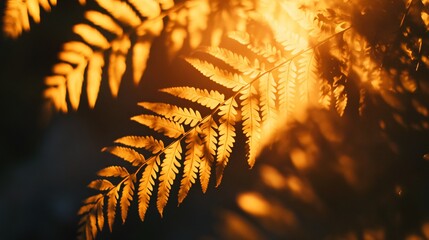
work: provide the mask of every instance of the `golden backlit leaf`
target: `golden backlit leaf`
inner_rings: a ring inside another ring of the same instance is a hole
[[[67,90],[72,108],[75,110],[78,108],[80,101],[81,94],[83,83],[84,77],[84,73],[86,66],[87,62],[85,61],[86,62],[81,62],[75,69],[74,71],[70,72],[67,76]]]
[[[107,167],[98,171],[97,174],[98,176],[103,177],[121,177],[123,178],[129,175],[129,174],[126,168],[119,166],[111,166]]]
[[[107,219],[110,231],[112,231],[112,229],[114,221],[116,214],[117,202],[119,198],[119,191],[122,185],[123,184],[118,184],[115,188],[111,190],[107,196],[108,197],[107,212]]]
[[[126,217],[127,219],[128,212],[131,202],[132,198],[133,200],[134,189],[135,175],[133,174],[131,174],[126,181],[122,184],[123,186],[122,194],[120,199],[121,213],[122,222],[125,223]]]
[[[104,205],[104,198],[100,198],[100,199],[96,207],[97,217],[97,226],[99,231],[102,231],[104,224],[104,213],[103,209]]]
[[[159,15],[161,11],[160,7],[158,2],[154,0],[128,0],[128,1],[142,16],[150,18],[153,18]]]
[[[102,53],[100,52],[95,52],[89,60],[87,71],[87,92],[88,104],[92,109],[95,105],[98,95],[102,79],[102,71],[104,64],[104,57]]]
[[[205,76],[209,78],[213,81],[225,87],[230,88],[234,91],[240,89],[245,86],[246,86],[247,82],[245,81],[241,75],[229,72],[225,70],[220,69],[214,65],[205,61],[202,61],[198,59],[187,58],[186,61],[188,62],[195,68]]]
[[[62,48],[64,50],[62,51],[71,52],[75,52],[82,55],[86,57],[90,57],[93,53],[93,50],[87,44],[77,41],[72,41],[65,43]]]
[[[78,24],[74,26],[73,27],[73,32],[74,32],[78,35],[87,43],[92,46],[97,47],[102,49],[106,49],[110,47],[110,45],[108,41],[99,31],[92,27],[86,24]]]
[[[136,148],[143,148],[155,154],[163,150],[164,149],[164,145],[162,141],[161,140],[157,140],[151,136],[145,137],[147,136],[126,136],[119,139],[115,140],[115,143],[119,143],[128,146]]]
[[[234,126],[236,122],[237,114],[237,109],[238,105],[234,98],[229,98],[220,108],[219,113],[220,117],[221,115],[219,129],[218,127],[219,135],[217,152],[216,169],[216,186],[219,186],[221,182],[223,176],[223,172],[228,162],[235,140],[236,135]]]
[[[224,94],[217,92],[219,91],[211,90],[209,91],[205,89],[201,89],[190,87],[174,87],[172,88],[168,88],[162,89],[159,91],[165,92],[177,97],[185,99],[190,101],[199,103],[203,106],[213,109],[219,105],[220,104],[224,102],[225,98]]]
[[[91,10],[86,12],[85,13],[85,18],[87,19],[95,25],[100,27],[105,30],[109,31],[117,36],[119,36],[123,35],[123,30],[109,15],[105,14],[102,13],[98,11]]]
[[[217,131],[218,127],[215,120],[210,116],[203,121],[200,128],[202,137],[203,145],[203,153],[199,169],[201,187],[204,194],[207,190],[208,185],[211,174],[212,165],[213,165],[216,153],[217,145],[217,138],[218,136]]]
[[[108,74],[109,80],[109,85],[112,95],[112,96],[116,97],[118,93],[123,74],[125,73],[126,67],[126,57],[129,49],[131,45],[130,39],[129,39],[128,35],[123,35],[121,38],[112,42],[112,52],[109,59]]]
[[[133,166],[137,166],[143,163],[144,163],[145,159],[144,156],[133,149],[125,147],[115,146],[111,146],[113,147],[106,147],[101,150],[104,152],[108,152],[126,161],[131,163]]]
[[[130,119],[157,131],[157,132],[163,133],[166,136],[172,138],[176,138],[180,136],[185,133],[184,129],[182,125],[173,121],[171,121],[162,117],[155,116],[149,115],[139,115],[132,118]]]
[[[186,149],[184,165],[183,172],[183,178],[182,178],[178,195],[178,203],[181,204],[186,197],[191,187],[195,182],[197,177],[197,173],[200,165],[202,152],[202,145],[201,140],[198,134],[199,134],[195,127],[186,137],[185,141],[186,143]]]
[[[140,102],[138,105],[152,111],[169,119],[171,119],[180,124],[184,123],[185,125],[189,125],[192,127],[194,126],[202,120],[201,115],[197,110],[193,110],[192,108],[181,108],[173,105],[161,103]]]
[[[135,85],[138,85],[141,79],[146,68],[152,42],[152,39],[144,38],[139,38],[135,44],[134,45],[132,51],[133,77],[133,81]]]
[[[61,62],[56,64],[52,67],[52,73],[56,75],[66,75],[70,72],[73,71],[73,66],[67,63]],[[46,82],[47,86],[49,84]],[[50,84],[49,85],[53,85],[51,84]]]
[[[113,18],[117,20],[122,23],[132,27],[136,27],[140,25],[141,24],[141,20],[140,19],[136,13],[128,3],[124,1],[106,0],[95,0],[98,4],[98,5],[104,9],[113,16]]]
[[[66,79],[64,76],[60,76],[56,75],[57,76],[49,76],[45,78],[46,85],[50,87],[44,91],[44,98],[49,99],[53,104],[56,110],[64,112],[67,112],[68,106],[67,108],[66,95],[67,92],[66,87]]]
[[[220,60],[221,60],[227,64],[245,75],[249,75],[253,77],[257,76],[259,73],[258,69],[255,69],[252,65],[251,67],[250,61],[247,57],[236,53],[230,50],[224,48],[216,47],[209,47],[203,51],[215,57]]]
[[[96,190],[104,191],[112,189],[114,186],[110,181],[103,179],[98,179],[93,181],[87,186],[90,188],[92,188]]]
[[[149,159],[148,159],[146,168],[145,169],[140,180],[138,194],[139,197],[138,200],[139,203],[138,208],[140,218],[143,222],[148,207],[151,196],[152,196],[153,188],[155,184],[155,179],[157,178],[157,174],[159,170],[160,160],[159,156],[157,156]]]
[[[20,36],[23,33],[21,32],[30,30],[30,17],[36,23],[40,23],[40,6],[47,12],[51,10],[51,5],[55,7],[56,2],[49,3],[48,0],[6,0],[5,5],[4,14],[2,19],[3,21],[3,32],[7,37],[16,38]]]
[[[165,152],[165,157],[162,162],[161,167],[161,172],[159,178],[160,183],[159,183],[157,199],[157,208],[162,218],[164,208],[167,203],[172,185],[174,181],[179,170],[178,169],[181,165],[179,161],[181,158],[182,149],[180,141],[175,141],[165,149],[164,154]]]
[[[256,95],[257,93],[255,88],[251,84],[249,87],[245,88],[240,91],[241,95],[240,97],[241,103],[241,111],[243,123],[243,132],[247,138],[246,142],[249,149],[247,155],[249,165],[252,169],[257,155],[260,150],[261,132],[261,120],[259,114],[259,103],[258,99]]]
[[[277,84],[271,72],[261,77],[259,81],[260,103],[259,101],[261,113],[261,129],[267,136],[267,133],[273,130],[276,123],[278,119],[278,114],[276,105],[277,97]]]

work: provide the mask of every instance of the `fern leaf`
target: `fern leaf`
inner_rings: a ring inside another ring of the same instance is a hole
[[[99,231],[102,231],[104,224],[104,213],[103,209],[104,205],[104,198],[100,198],[99,202],[98,202],[96,207],[97,219],[97,226]]]
[[[97,235],[97,219],[95,214],[89,214],[88,217],[88,222],[86,225],[86,239],[95,239]]]
[[[181,158],[182,149],[180,141],[175,141],[169,146],[165,150],[165,157],[161,165],[161,171],[159,179],[160,183],[159,183],[157,199],[157,208],[162,218],[163,215],[163,210],[167,203],[172,185],[175,179],[178,172],[178,169],[181,165],[179,161]]]
[[[168,88],[162,89],[159,91],[165,92],[177,97],[185,99],[190,101],[199,103],[201,105],[209,108],[212,109],[216,108],[218,105],[223,103],[225,99],[225,96],[217,91],[213,90],[209,91],[205,89],[201,89],[190,87],[174,87],[172,88]]]
[[[132,51],[133,51],[132,57],[133,75],[133,81],[135,85],[138,85],[142,77],[147,65],[147,61],[149,57],[151,45],[152,43],[152,38],[142,37],[140,37],[136,42],[133,47]]]
[[[97,174],[98,176],[103,177],[121,177],[123,178],[129,175],[129,174],[126,168],[119,166],[111,166],[107,167],[98,171]]]
[[[121,27],[108,15],[97,11],[89,11],[85,12],[85,18],[95,25],[116,35],[117,36],[121,36],[123,35],[123,31]]]
[[[262,131],[269,130],[273,127],[276,122],[278,117],[278,113],[276,108],[277,94],[277,85],[272,73],[270,73],[261,77],[259,81],[260,100],[261,118],[262,116],[261,123],[261,127]]]
[[[97,99],[99,90],[100,88],[102,77],[102,69],[104,65],[104,57],[102,53],[101,52],[97,52],[90,58],[87,71],[87,91],[88,105],[92,108],[94,107]]]
[[[251,66],[250,61],[247,57],[236,53],[227,49],[218,47],[209,47],[203,51],[211,55],[216,58],[221,60],[227,64],[245,75],[247,75],[251,77],[255,77],[261,72]]]
[[[85,67],[86,69],[86,63],[88,62],[82,62],[82,64],[79,64],[75,70],[71,72],[67,75],[67,90],[69,94],[69,98],[72,108],[76,110],[78,108],[80,101],[80,97],[82,89],[84,73]]]
[[[219,131],[219,135],[217,152],[216,175],[216,186],[220,185],[222,178],[224,169],[228,162],[232,149],[235,139],[236,134],[234,125],[235,125],[237,114],[237,109],[238,105],[234,98],[229,98],[220,108],[219,115],[221,116],[220,120]]]
[[[166,136],[172,138],[177,138],[183,134],[185,133],[183,126],[177,122],[171,121],[162,117],[154,116],[150,115],[146,115],[142,114],[144,115],[139,115],[131,118],[131,119],[156,131],[160,133],[162,133]]]
[[[183,177],[181,183],[178,195],[178,203],[181,204],[186,197],[191,187],[195,182],[197,175],[198,169],[201,161],[202,149],[202,145],[201,140],[198,134],[197,128],[193,128],[190,132],[186,137],[185,141],[187,145],[186,146],[187,152],[186,150],[185,156]]]
[[[98,179],[93,181],[87,186],[90,188],[92,188],[96,190],[102,191],[106,191],[111,189],[115,186],[109,181],[104,179]]]
[[[130,148],[117,146],[114,146],[110,147],[106,147],[101,150],[104,152],[108,152],[126,161],[131,163],[134,166],[138,166],[144,163],[145,159],[143,155],[142,155],[136,151]]]
[[[40,23],[40,6],[47,12],[51,11],[51,5],[54,6],[57,4],[53,1],[49,4],[48,0],[6,0],[5,4],[5,8],[3,18],[3,31],[5,35],[12,38],[17,38],[23,33],[21,32],[30,30],[30,17],[36,23]]]
[[[110,45],[107,39],[96,29],[86,24],[78,24],[73,27],[73,32],[74,32],[78,35],[87,43],[92,46],[103,49],[106,49],[110,47]]]
[[[111,0],[95,0],[99,6],[106,10],[107,12],[113,16],[113,18],[117,20],[122,23],[134,28],[140,25],[141,24],[141,20],[134,10],[132,8],[127,2]]]
[[[140,102],[138,105],[143,107],[156,113],[165,117],[173,120],[181,124],[183,123],[192,127],[199,123],[202,120],[201,115],[197,110],[193,110],[192,108],[181,108],[173,105],[161,103]]]
[[[144,171],[140,180],[139,188],[138,192],[139,200],[139,205],[138,207],[140,219],[143,221],[147,210],[152,193],[155,182],[154,180],[157,178],[157,174],[159,170],[160,160],[159,156],[154,156],[156,157],[151,158],[147,161],[147,165]]]
[[[112,42],[112,52],[109,59],[108,75],[109,77],[109,85],[112,95],[112,96],[116,97],[118,93],[123,74],[125,73],[126,67],[126,56],[130,47],[131,43],[129,38],[127,35],[123,35],[121,38]]]
[[[204,194],[207,190],[208,184],[210,179],[212,166],[216,152],[217,146],[217,138],[218,136],[217,131],[218,127],[214,119],[210,116],[202,123],[200,128],[203,140],[203,154],[201,160],[199,171],[201,187]]]
[[[112,231],[114,221],[116,213],[117,203],[117,202],[119,198],[119,191],[122,185],[122,183],[119,183],[115,188],[111,190],[107,196],[108,198],[107,215],[107,219],[110,231]]]
[[[126,218],[128,214],[129,207],[133,198],[134,190],[135,175],[134,174],[130,174],[128,178],[123,184],[123,187],[121,199],[120,198],[121,214],[122,222],[125,223]]]
[[[317,76],[318,74],[318,69],[317,60],[313,50],[300,54],[297,62],[298,72],[297,80],[300,85],[299,94],[299,98],[300,102],[317,103],[318,99],[319,81]]]
[[[216,83],[228,88],[232,89],[233,91],[237,91],[247,85],[247,83],[241,75],[232,73],[222,70],[218,68],[212,64],[205,61],[202,61],[198,59],[187,58],[186,61],[188,62],[195,68],[205,76],[209,78]]]
[[[115,140],[115,143],[119,143],[128,146],[136,148],[143,148],[155,154],[159,152],[164,149],[164,145],[162,141],[161,140],[157,140],[151,136],[145,137],[147,136],[127,136],[119,139]]]
[[[249,166],[252,167],[254,166],[256,156],[259,150],[259,146],[261,138],[261,129],[260,124],[261,120],[259,114],[259,105],[256,89],[250,85],[249,87],[245,88],[240,92],[241,94],[240,98],[242,107],[241,110],[243,121],[243,131],[247,138],[246,142],[249,148],[247,157]]]
[[[62,48],[63,51],[68,52],[75,52],[79,54],[84,56],[84,57],[88,58],[92,56],[93,52],[92,48],[85,44],[81,42],[77,41],[72,41],[65,43]]]
[[[64,76],[60,76],[56,75],[57,76],[49,76],[45,78],[45,82],[46,84],[49,88],[44,91],[44,98],[49,99],[53,104],[55,108],[59,111],[67,112],[68,109],[66,99],[67,90],[66,89],[66,79]]]
[[[161,11],[161,9],[158,2],[153,0],[128,0],[129,3],[137,10],[139,14],[145,17],[151,18],[155,17],[159,15]]]

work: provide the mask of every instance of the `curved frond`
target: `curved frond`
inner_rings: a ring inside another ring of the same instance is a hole
[[[209,91],[205,89],[201,89],[190,87],[175,87],[162,89],[160,91],[168,93],[174,96],[188,100],[194,102],[196,102],[203,106],[213,109],[224,102],[225,98],[224,94],[217,92],[219,91],[211,90]]]
[[[184,123],[185,125],[189,125],[192,127],[194,126],[202,120],[201,115],[197,110],[193,110],[192,108],[186,109],[188,108],[182,108],[172,105],[168,104],[160,103],[140,102],[138,105],[143,107],[156,113],[174,121],[180,124]]]
[[[111,153],[112,154],[130,163],[134,166],[137,166],[143,163],[145,160],[144,156],[142,155],[136,151],[130,148],[117,146],[114,146],[110,147],[106,147],[102,149],[102,151]]]
[[[221,182],[223,176],[223,172],[228,162],[235,140],[236,135],[234,126],[236,122],[237,114],[237,109],[238,105],[234,98],[231,98],[226,101],[224,105],[220,107],[219,114],[221,116],[220,120],[219,131],[219,135],[217,152],[216,169],[216,186],[219,186]]]
[[[154,184],[155,186],[155,179],[157,178],[157,174],[159,170],[160,160],[161,159],[157,156],[152,158],[147,161],[147,165],[144,171],[140,180],[138,194],[139,198],[138,199],[139,204],[138,206],[140,219],[143,221],[145,217],[146,212],[148,208],[150,199],[152,195]]]
[[[52,76],[48,76],[45,81],[48,86],[44,97],[52,101],[54,107],[58,110],[66,112],[68,103],[75,110],[79,108],[85,72],[87,73],[86,82],[88,103],[91,108],[95,106],[101,84],[105,59],[108,64],[106,64],[109,88],[113,97],[117,96],[124,75],[127,69],[127,55],[132,55],[133,82],[137,85],[140,81],[146,68],[146,63],[150,53],[150,49],[154,38],[160,35],[163,28],[163,13],[160,9],[167,10],[164,6],[173,7],[171,0],[168,4],[152,0],[137,1],[133,0],[122,1],[110,0],[95,0],[101,10],[88,10],[84,15],[86,21],[73,25],[73,32],[81,39],[77,41],[66,42],[59,56],[59,64],[69,64],[65,67],[61,67],[61,71],[53,69]],[[66,80],[53,85],[47,83],[60,76]],[[81,61],[77,64],[73,62],[75,58],[70,53],[76,56],[80,55]],[[64,84],[67,90],[64,95]]]
[[[157,199],[157,207],[159,212],[162,217],[163,215],[163,210],[167,203],[172,185],[174,181],[179,170],[178,169],[181,165],[179,161],[181,158],[182,149],[180,141],[176,141],[169,146],[165,149],[165,156],[161,164],[161,172],[159,178],[160,183],[159,183]]]
[[[172,138],[176,138],[184,134],[185,133],[184,129],[182,125],[173,121],[161,117],[149,115],[141,115],[131,118],[131,119],[156,131],[162,133],[168,137]]]
[[[151,136],[126,136],[119,139],[115,140],[115,143],[119,143],[128,146],[136,148],[143,148],[155,154],[159,152],[164,149],[164,143],[160,140],[158,140]]]
[[[56,1],[40,0],[6,0],[4,13],[3,18],[3,32],[7,37],[16,38],[20,36],[22,32],[30,30],[30,19],[35,23],[40,23],[40,7],[42,7],[44,11],[49,12],[51,11],[51,7],[56,6]]]
[[[178,195],[178,204],[182,203],[189,191],[191,187],[195,182],[197,177],[197,173],[201,162],[202,150],[202,145],[200,137],[198,132],[195,127],[186,137],[185,141],[186,145],[186,149],[184,165],[183,171],[183,178],[182,178]]]

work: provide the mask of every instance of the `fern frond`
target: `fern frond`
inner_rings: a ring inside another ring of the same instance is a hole
[[[93,181],[87,186],[90,188],[92,188],[96,190],[103,191],[107,191],[113,188],[114,186],[111,182],[105,179],[98,179]]]
[[[116,97],[118,93],[123,74],[125,73],[126,67],[126,57],[129,49],[131,45],[130,39],[129,39],[128,35],[124,35],[117,40],[116,40],[111,43],[112,51],[110,57],[108,72],[108,81],[112,96]]]
[[[121,1],[111,0],[96,0],[96,2],[107,14],[100,11],[90,10],[85,13],[86,22],[76,24],[73,28],[73,32],[82,39],[76,42],[80,43],[78,48],[68,47],[71,43],[64,43],[63,52],[72,52],[80,55],[83,59],[82,64],[78,65],[71,63],[69,67],[52,73],[52,77],[62,76],[67,80],[63,84],[67,85],[68,100],[75,111],[79,106],[85,71],[87,72],[87,95],[89,106],[94,107],[98,96],[105,56],[108,62],[107,67],[109,88],[113,97],[117,97],[123,76],[127,68],[126,58],[132,51],[133,81],[137,85],[142,77],[145,70],[153,39],[161,33],[163,26],[161,7],[159,2],[151,0],[138,1],[134,0]],[[45,97],[52,100],[55,109],[67,112],[67,98],[63,98],[63,86],[49,86]],[[72,58],[60,59],[60,61],[71,62]],[[51,77],[47,77],[45,81],[49,82]],[[130,36],[136,37],[131,42]],[[171,2],[165,6],[172,7]],[[86,49],[81,51],[83,45]],[[110,53],[108,57],[106,53]]]
[[[107,213],[107,217],[108,225],[111,232],[112,230],[114,221],[116,214],[117,204],[119,197],[119,190],[120,190],[122,186],[122,182],[121,182],[111,191],[110,191],[107,196],[108,198]]]
[[[138,203],[139,201],[139,205],[138,207],[140,219],[143,221],[145,217],[146,211],[147,211],[151,195],[152,195],[153,188],[155,184],[155,179],[157,178],[157,174],[159,170],[160,160],[159,156],[158,156],[150,158],[147,162],[147,165],[144,171],[140,180],[138,194],[139,198]]]
[[[193,128],[190,132],[186,137],[185,141],[186,145],[186,149],[183,174],[183,178],[182,178],[178,195],[178,204],[182,203],[189,191],[191,187],[195,182],[197,177],[197,173],[200,165],[202,152],[202,145],[197,128]]]
[[[204,194],[207,190],[208,184],[210,179],[212,166],[215,158],[217,146],[217,140],[218,134],[217,132],[218,128],[216,121],[210,116],[204,120],[201,124],[200,130],[202,135],[203,145],[203,152],[199,169],[199,172],[201,187]]]
[[[278,119],[278,113],[276,104],[277,98],[277,84],[274,78],[272,72],[263,76],[259,81],[260,102],[261,116],[261,127],[262,131],[268,130],[273,127]]]
[[[237,114],[237,109],[238,105],[234,98],[229,98],[219,109],[219,114],[221,117],[219,121],[220,123],[218,130],[219,130],[219,135],[217,152],[216,169],[216,186],[219,186],[221,182],[223,176],[223,172],[228,162],[235,140],[236,135],[234,126],[236,122]]]
[[[177,138],[183,134],[185,133],[183,125],[180,124],[161,117],[149,115],[141,115],[131,118],[131,119],[156,131],[160,133],[162,133],[166,136],[172,138]]]
[[[117,146],[113,146],[111,147],[106,147],[101,150],[104,152],[108,152],[130,163],[134,166],[137,166],[143,163],[145,160],[144,156],[139,153],[136,151],[130,148]]]
[[[180,141],[176,141],[169,146],[165,149],[165,157],[162,162],[161,167],[161,172],[159,178],[160,183],[159,183],[157,199],[157,207],[159,212],[162,217],[163,215],[163,210],[167,203],[169,196],[172,184],[175,179],[178,172],[178,169],[181,165],[179,161],[181,158],[182,149]]]
[[[104,65],[104,57],[102,53],[98,52],[96,52],[89,60],[89,62],[87,72],[87,91],[88,103],[89,107],[93,108],[95,105],[100,87],[102,79],[102,69]]]
[[[122,222],[125,223],[126,218],[128,214],[128,210],[131,203],[131,201],[133,198],[134,190],[135,176],[136,175],[132,174],[127,178],[126,177],[127,180],[123,182],[123,188],[121,197],[120,202],[121,210],[121,214]]]
[[[212,64],[205,61],[202,61],[198,59],[193,59],[189,58],[185,60],[188,62],[195,68],[205,76],[209,78],[214,82],[231,89],[234,91],[236,91],[246,86],[247,82],[243,78],[241,75],[236,74],[228,72],[229,71],[222,70]]]
[[[40,0],[6,0],[4,13],[3,18],[3,32],[7,37],[16,38],[20,36],[22,32],[30,30],[30,18],[36,23],[40,23],[40,8],[41,6],[45,12],[50,12],[52,6],[56,6],[56,1]]]
[[[129,175],[129,174],[126,168],[119,166],[111,166],[107,167],[98,171],[97,174],[98,176],[103,177],[121,177],[123,178]]]
[[[253,78],[260,74],[260,73],[259,69],[255,69],[250,63],[250,60],[245,56],[236,53],[230,50],[224,48],[216,47],[208,47],[203,51],[220,60],[221,60],[241,73],[245,75]]]
[[[163,150],[164,148],[164,143],[160,140],[155,139],[151,136],[126,136],[115,140],[115,143],[119,143],[130,147],[139,148],[143,148],[155,154]]]
[[[257,93],[255,88],[251,85],[240,91],[241,95],[240,98],[242,107],[241,108],[242,117],[243,123],[243,131],[247,138],[246,142],[249,148],[247,157],[249,166],[253,167],[255,160],[258,151],[261,138],[261,128],[260,124],[261,120],[259,114],[259,103],[258,99],[256,95]]]
[[[160,103],[140,102],[138,105],[143,107],[156,113],[174,121],[180,124],[184,123],[185,125],[189,125],[192,127],[194,126],[202,120],[201,115],[197,110],[193,110],[192,108],[186,109],[188,108],[182,108],[172,105],[168,104]]]
[[[225,100],[224,94],[217,92],[219,91],[211,90],[209,91],[205,89],[201,89],[190,87],[175,87],[162,89],[160,91],[168,93],[174,96],[188,100],[194,102],[196,102],[205,107],[212,109],[216,108],[220,104],[222,104]]]

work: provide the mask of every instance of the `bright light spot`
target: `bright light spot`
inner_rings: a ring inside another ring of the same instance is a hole
[[[296,149],[294,149],[291,151],[290,156],[293,164],[296,168],[301,170],[304,169],[308,168],[310,165],[310,164],[307,157],[305,152],[303,150],[294,148]]]
[[[257,193],[251,192],[247,193],[243,193],[238,196],[237,201],[238,204],[241,209],[246,212],[252,215],[259,216],[265,216],[270,214],[270,205],[262,196]]]
[[[279,190],[284,188],[285,186],[285,180],[282,174],[276,169],[270,166],[264,165],[260,167],[260,174],[263,182],[268,186],[275,189]]]

